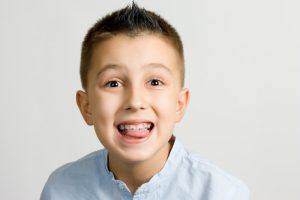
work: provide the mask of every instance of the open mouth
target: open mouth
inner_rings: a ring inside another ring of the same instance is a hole
[[[131,123],[133,124],[122,123],[117,125],[117,130],[118,128],[119,133],[125,136],[129,136],[139,138],[143,138],[149,134],[154,127],[154,123],[150,122],[144,122],[140,123]]]
[[[117,135],[120,140],[128,144],[135,144],[142,143],[148,140],[150,137],[152,133],[155,126],[153,122],[149,121],[140,121],[138,122],[128,121],[126,122],[122,122],[115,126],[118,133]]]

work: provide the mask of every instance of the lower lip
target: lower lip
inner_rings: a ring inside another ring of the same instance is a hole
[[[141,138],[128,136],[121,134],[115,126],[115,130],[116,128],[118,138],[122,139],[120,140],[128,144],[139,144],[144,142],[148,140],[152,134],[153,131],[155,127],[152,128],[150,132],[148,132],[146,136]]]

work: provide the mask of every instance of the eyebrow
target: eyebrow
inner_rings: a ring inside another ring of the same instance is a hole
[[[164,65],[160,63],[150,63],[145,65],[141,68],[149,68],[162,69],[170,74],[172,74],[172,72],[169,68]],[[122,68],[121,65],[115,64],[106,64],[105,66],[100,69],[97,73],[96,77],[98,77],[103,73],[108,70],[114,69],[112,70],[117,70]]]

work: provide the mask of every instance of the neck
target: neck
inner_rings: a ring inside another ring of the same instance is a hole
[[[113,172],[115,179],[122,180],[126,185],[132,194],[136,191],[138,187],[147,182],[164,167],[170,152],[172,148],[172,143],[170,142],[154,156],[148,160],[145,161],[132,164],[128,164],[121,161],[120,159],[116,158],[110,154],[108,154],[108,166],[109,170]]]

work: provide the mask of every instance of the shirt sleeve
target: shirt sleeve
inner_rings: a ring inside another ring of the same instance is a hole
[[[238,186],[230,199],[227,200],[250,200],[250,193],[249,188],[244,184],[242,184]]]
[[[48,187],[46,186],[48,185],[45,185],[42,192],[40,196],[40,200],[51,200],[52,198],[51,197],[51,193]]]

